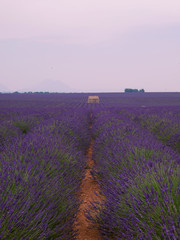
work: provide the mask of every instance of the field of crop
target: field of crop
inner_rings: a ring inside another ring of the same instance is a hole
[[[78,197],[78,192],[87,167],[85,155],[92,139],[94,143],[93,148],[93,158],[96,167],[90,172],[99,185],[104,200],[100,203],[96,202],[91,205],[92,210],[99,214],[93,215],[90,210],[86,213],[87,217],[99,230],[102,239],[131,240],[141,239],[154,240],[176,240],[180,235],[180,93],[106,93],[94,94],[99,96],[100,104],[87,103],[89,94],[82,93],[62,94],[0,94],[0,239],[14,240],[62,239],[76,239],[78,234],[73,227],[79,207],[81,203]],[[91,123],[92,129],[88,128]]]

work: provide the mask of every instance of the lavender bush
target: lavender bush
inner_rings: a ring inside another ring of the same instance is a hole
[[[137,123],[139,123],[142,127],[147,129],[154,133],[158,139],[164,143],[165,144],[180,152],[180,108],[178,107],[150,107],[152,108],[147,108],[142,111],[142,109],[138,109],[135,111],[129,111],[129,114],[133,120]]]

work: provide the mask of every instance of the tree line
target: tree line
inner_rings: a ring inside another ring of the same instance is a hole
[[[145,90],[143,89],[139,89],[141,90],[135,89],[127,88],[123,91],[126,92],[130,93],[135,92],[145,92]]]

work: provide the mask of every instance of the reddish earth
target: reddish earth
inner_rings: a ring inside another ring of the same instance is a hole
[[[91,170],[94,166],[94,162],[92,158],[92,154],[93,140],[92,140],[87,153],[87,168],[85,172],[85,176],[83,180],[82,181],[79,197],[82,202],[80,206],[79,211],[77,215],[75,224],[75,228],[78,232],[77,240],[102,240],[99,233],[98,229],[94,227],[92,227],[92,223],[85,217],[85,211],[90,208],[87,206],[90,205],[90,202],[95,201],[101,201],[101,197],[96,195],[95,192],[99,194],[99,187],[97,183],[93,178],[90,172]],[[92,209],[91,212],[93,214]]]

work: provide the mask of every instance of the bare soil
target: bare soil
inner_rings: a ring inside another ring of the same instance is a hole
[[[100,196],[95,194],[95,193],[99,193],[99,188],[98,184],[93,178],[90,172],[92,168],[93,168],[95,164],[92,158],[92,153],[93,141],[92,139],[89,148],[87,152],[87,166],[84,179],[82,181],[79,197],[82,202],[80,206],[79,211],[77,215],[75,224],[75,228],[78,232],[77,240],[102,240],[102,239],[97,228],[93,227],[92,223],[86,218],[85,213],[86,210],[89,209],[90,202],[96,201],[100,201],[101,203],[101,198]],[[97,213],[92,213],[92,208],[91,210],[92,215]],[[92,127],[91,125],[90,128]]]

